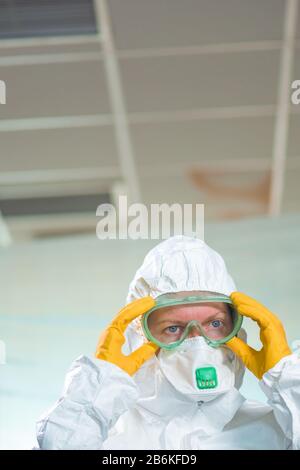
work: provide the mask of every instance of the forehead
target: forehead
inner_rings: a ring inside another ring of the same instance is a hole
[[[230,315],[229,312],[228,305],[224,303],[220,302],[209,302],[205,303],[189,305],[183,305],[168,307],[164,307],[152,313],[156,314],[152,316],[152,320],[160,321],[165,320],[175,320],[179,321],[196,320],[203,321],[205,318],[220,314],[224,317]]]

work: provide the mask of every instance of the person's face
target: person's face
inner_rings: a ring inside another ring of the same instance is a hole
[[[148,326],[153,336],[161,342],[167,344],[174,342],[179,340],[183,333],[187,324],[193,320],[197,320],[200,324],[205,334],[210,338],[216,340],[222,339],[230,334],[233,328],[233,321],[227,304],[220,302],[209,302],[205,303],[190,305],[183,305],[161,308],[148,317]],[[190,331],[188,337],[198,336],[202,333],[198,328],[194,327]]]

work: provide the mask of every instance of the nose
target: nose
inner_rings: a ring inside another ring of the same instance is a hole
[[[199,328],[195,327],[193,327],[190,331],[188,337],[193,337],[202,336],[202,334]]]

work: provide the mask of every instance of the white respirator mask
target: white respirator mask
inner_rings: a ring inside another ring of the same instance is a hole
[[[235,387],[237,377],[243,368],[242,364],[236,356],[227,346],[223,346],[216,348],[208,345],[204,338],[200,336],[196,336],[185,340],[174,350],[161,349],[158,354],[158,359],[160,368],[163,375],[177,391],[193,401],[209,401],[229,391]]]

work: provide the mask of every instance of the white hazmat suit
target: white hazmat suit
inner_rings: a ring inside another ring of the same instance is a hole
[[[161,366],[159,354],[146,361],[132,377],[115,364],[95,358],[83,356],[74,361],[67,375],[63,395],[52,408],[37,422],[37,439],[41,449],[101,449],[105,450],[126,449],[203,450],[208,449],[300,449],[300,353],[296,352],[283,358],[271,369],[264,374],[260,384],[268,399],[268,404],[246,400],[238,390],[242,382],[243,368],[240,360],[236,360],[236,375],[235,386],[209,401],[193,400],[178,391],[167,378]],[[236,288],[221,256],[199,239],[177,236],[164,241],[149,252],[130,285],[127,302],[150,295],[154,298],[163,293],[196,290],[205,290],[230,295]],[[127,328],[124,353],[128,354],[143,344],[145,340],[134,320]]]

